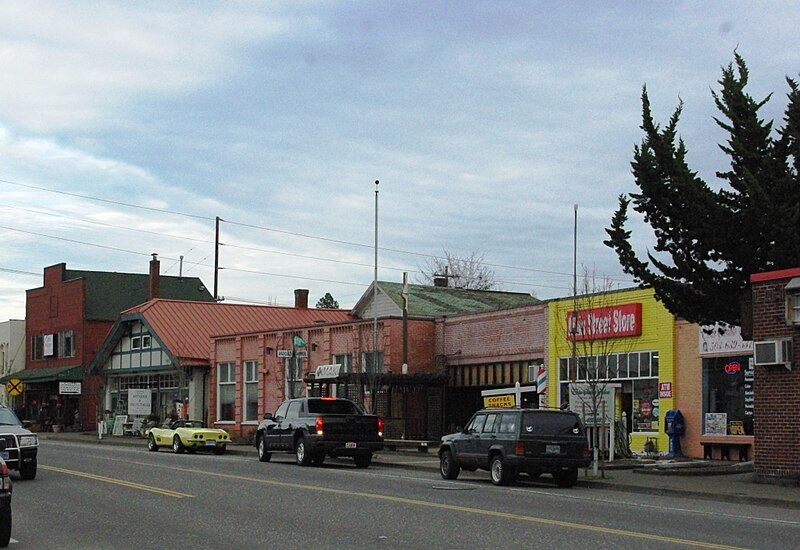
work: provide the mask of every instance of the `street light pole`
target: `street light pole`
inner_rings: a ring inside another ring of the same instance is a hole
[[[572,321],[571,326],[567,329],[571,332],[572,346],[572,365],[569,373],[568,378],[573,379],[573,374],[577,375],[577,333],[578,313],[577,290],[577,224],[578,206],[577,202],[574,206],[573,244],[573,308]]]
[[[373,292],[373,336],[372,367],[372,373],[368,373],[368,378],[370,378],[371,394],[371,409],[373,413],[376,411],[377,400],[375,379],[377,375],[377,359],[378,337],[377,305],[378,289],[378,203],[379,189],[378,191],[379,180],[375,180],[375,210],[374,233],[374,269]]]

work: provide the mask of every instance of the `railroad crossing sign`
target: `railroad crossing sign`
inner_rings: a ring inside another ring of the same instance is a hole
[[[11,378],[6,384],[6,389],[10,396],[18,396],[23,393],[24,387],[22,381],[17,378]]]

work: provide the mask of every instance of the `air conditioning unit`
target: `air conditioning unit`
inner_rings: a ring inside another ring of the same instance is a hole
[[[792,358],[792,339],[778,339],[776,340],[762,341],[754,343],[754,365],[758,366],[775,365],[782,365],[791,370]]]

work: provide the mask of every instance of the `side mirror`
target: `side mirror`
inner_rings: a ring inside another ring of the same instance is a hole
[[[33,422],[29,420],[23,420],[22,422],[22,426],[27,429],[28,429],[32,426]]]
[[[263,418],[265,420],[274,420],[274,418],[272,414],[270,413],[264,413]]]

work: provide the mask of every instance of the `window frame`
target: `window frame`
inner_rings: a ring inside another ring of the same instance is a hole
[[[217,422],[225,423],[226,422],[231,423],[235,422],[235,396],[236,374],[236,364],[233,362],[225,362],[221,363],[217,363],[217,417]],[[233,413],[232,418],[223,419],[221,414],[223,405],[221,397],[222,393],[221,390],[223,386],[233,386],[234,389],[233,394]],[[227,376],[224,382],[222,378],[222,367],[225,367]]]
[[[137,335],[135,336],[131,336],[130,343],[132,352],[134,350],[138,350],[142,349],[141,344],[141,335]]]
[[[258,394],[258,360],[247,360],[242,362],[242,423],[258,423],[259,419],[258,408],[259,403]],[[247,413],[248,409],[248,388],[252,388],[253,385],[256,389],[255,396],[256,410],[254,418],[250,418]]]

